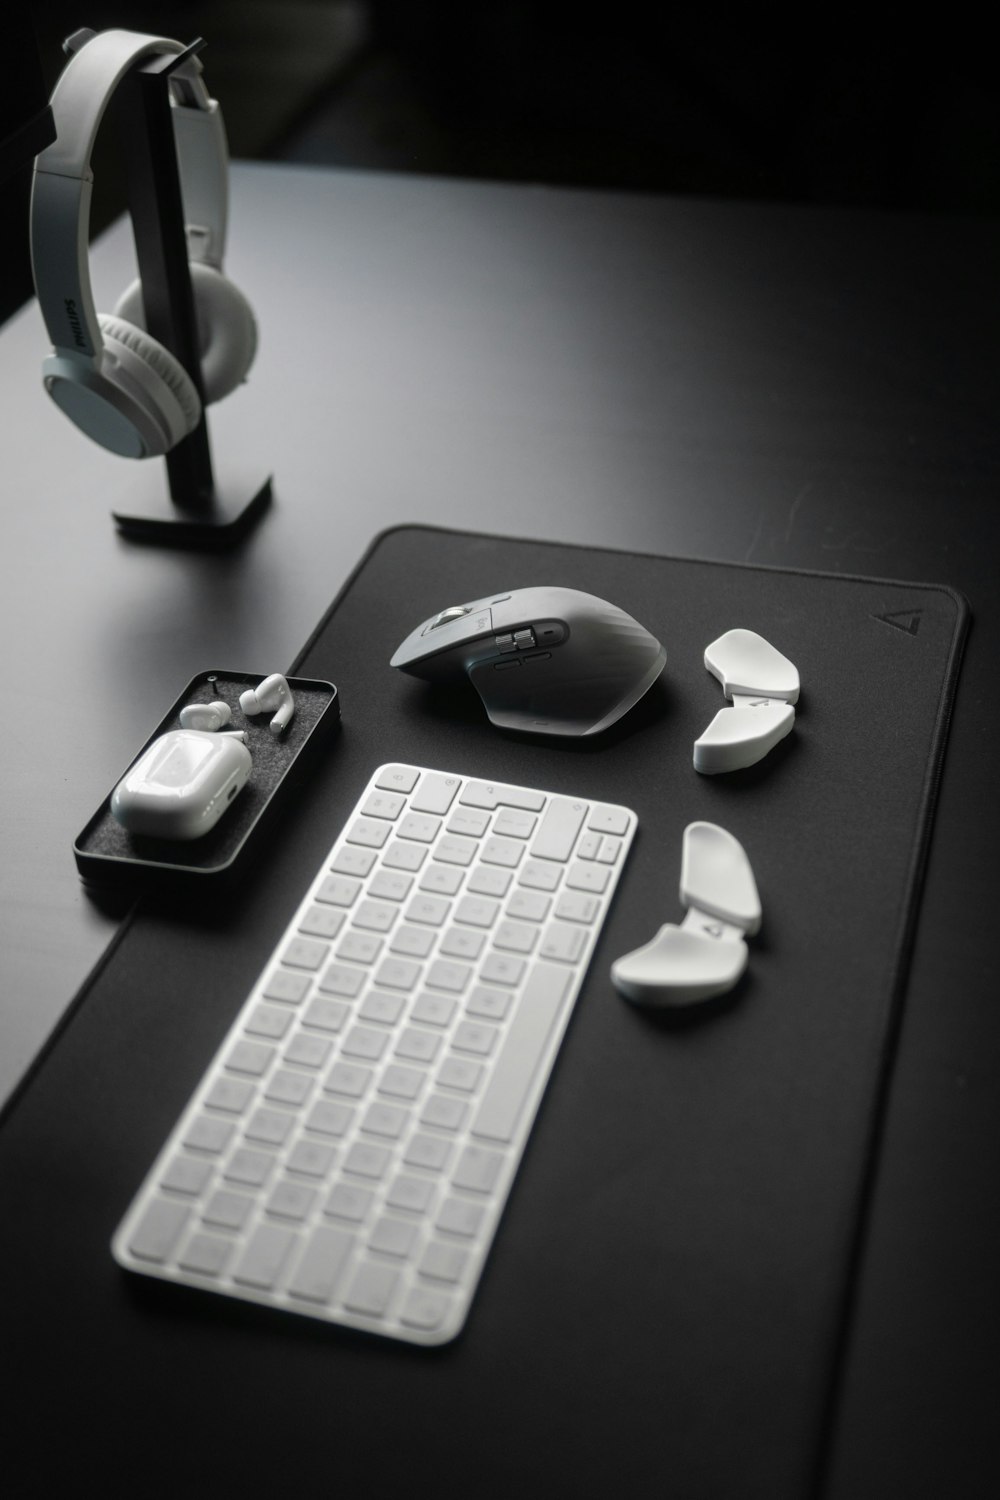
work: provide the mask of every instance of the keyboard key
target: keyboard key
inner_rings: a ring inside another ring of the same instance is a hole
[[[429,955],[437,939],[435,931],[429,928],[405,925],[397,929],[389,945],[390,952],[422,960]]]
[[[341,1047],[342,1055],[367,1061],[378,1061],[386,1047],[389,1040],[388,1033],[357,1025],[345,1037]]]
[[[384,1095],[401,1099],[412,1100],[418,1096],[425,1080],[425,1074],[410,1067],[391,1065],[385,1069],[378,1085],[378,1092]]]
[[[586,932],[583,927],[554,923],[545,932],[539,951],[541,956],[549,960],[574,963],[581,957],[587,941]]]
[[[266,1072],[276,1053],[276,1049],[259,1043],[244,1041],[240,1041],[233,1047],[226,1060],[225,1066],[230,1071],[260,1077]]]
[[[274,1287],[296,1238],[292,1229],[265,1224],[257,1228],[246,1245],[233,1274],[236,1281],[252,1287],[266,1290]]]
[[[284,951],[281,958],[283,964],[311,971],[318,970],[329,953],[329,945],[309,938],[293,938]]]
[[[622,808],[597,804],[592,807],[587,822],[587,828],[605,834],[621,836],[627,832],[629,821],[627,812]]]
[[[390,765],[385,767],[378,773],[375,784],[379,788],[398,791],[405,794],[411,792],[416,785],[420,775],[419,770],[408,766]]]
[[[160,1198],[152,1198],[128,1242],[129,1249],[136,1257],[155,1263],[162,1263],[167,1259],[177,1242],[190,1216],[190,1207],[182,1202]]]
[[[310,989],[311,981],[307,974],[278,969],[272,974],[263,992],[265,998],[292,1004],[300,1003]],[[327,914],[335,918],[337,928],[343,920],[343,914],[331,911]],[[336,926],[334,931],[323,935],[333,937],[336,931]],[[312,907],[310,912],[319,912],[320,908]]]
[[[444,1138],[421,1133],[417,1133],[411,1139],[404,1154],[403,1160],[408,1165],[422,1168],[433,1171],[440,1171],[446,1164],[452,1153],[452,1143]]]
[[[409,872],[415,872],[420,869],[427,855],[426,847],[416,843],[405,843],[397,839],[388,848],[383,856],[383,866]]]
[[[557,797],[550,802],[543,815],[537,833],[531,846],[531,853],[534,859],[545,859],[565,862],[571,855],[588,809],[588,804]]]
[[[468,1261],[468,1252],[463,1248],[438,1241],[433,1241],[425,1247],[418,1269],[422,1275],[447,1283],[456,1283],[460,1278]]]
[[[339,875],[333,875],[326,878],[315,893],[316,900],[339,907],[348,908],[352,906],[362,888],[360,880]]]
[[[411,814],[402,819],[398,829],[398,834],[401,839],[413,840],[421,843],[430,844],[436,839],[441,827],[441,819],[434,817]]]
[[[516,868],[524,853],[524,846],[509,839],[494,837],[488,839],[482,850],[482,858],[485,864],[500,866],[509,869]]]
[[[352,999],[356,997],[364,984],[366,976],[364,970],[336,961],[329,964],[320,980],[319,988],[326,994],[343,996]]]
[[[311,1001],[302,1018],[303,1025],[329,1032],[340,1032],[346,1018],[350,1013],[348,1006],[341,1001],[318,997]]]
[[[270,1214],[283,1219],[300,1222],[306,1218],[316,1199],[315,1189],[287,1180],[282,1180],[276,1184],[266,1204],[266,1211]]]
[[[487,929],[492,926],[499,912],[499,902],[489,898],[467,895],[460,900],[455,909],[455,921]]]
[[[267,1152],[245,1148],[240,1148],[234,1153],[223,1175],[228,1181],[252,1188],[259,1188],[265,1183],[274,1166],[274,1157]]]
[[[233,1192],[226,1190],[218,1190],[213,1195],[203,1213],[202,1218],[205,1223],[236,1232],[241,1231],[245,1226],[253,1209],[255,1200],[246,1194]]]
[[[496,783],[489,783],[470,781],[460,795],[460,802],[466,805],[493,810],[500,806],[509,806],[537,812],[545,806],[545,794],[513,786]]]
[[[487,1150],[477,1146],[468,1146],[462,1152],[451,1180],[454,1186],[467,1190],[486,1194],[491,1192],[498,1179],[504,1160],[500,1153]]]
[[[441,1326],[448,1314],[451,1304],[448,1298],[415,1286],[409,1292],[400,1313],[401,1322],[407,1326],[422,1331],[430,1332]]]
[[[161,1186],[171,1191],[191,1196],[196,1196],[201,1194],[214,1168],[209,1161],[186,1156],[175,1157],[161,1178]]]
[[[450,1197],[443,1202],[437,1215],[436,1226],[440,1231],[462,1236],[464,1238],[472,1238],[477,1235],[485,1216],[484,1204],[471,1202],[469,1200]]]
[[[493,825],[494,834],[527,840],[533,832],[538,820],[536,815],[522,810],[503,808],[496,815]]]
[[[460,867],[432,863],[424,869],[419,881],[419,888],[427,893],[448,896],[454,895],[459,889],[464,877],[463,871]]]
[[[353,923],[357,927],[383,934],[389,931],[397,917],[397,908],[384,902],[366,899],[359,904],[353,916]]]
[[[369,887],[370,894],[375,898],[394,901],[402,901],[407,895],[413,884],[413,876],[400,871],[381,869],[373,877]]]
[[[348,833],[347,838],[349,843],[372,849],[381,849],[390,835],[391,831],[390,825],[384,822],[362,817],[355,822]]]
[[[407,805],[405,796],[400,794],[381,791],[375,791],[364,802],[361,809],[363,817],[370,818],[393,820],[397,819],[403,807]]]
[[[533,949],[538,937],[538,929],[513,921],[503,921],[497,929],[493,939],[495,946],[499,949],[522,954],[529,954]]]
[[[507,1029],[502,1048],[472,1126],[473,1136],[505,1142],[512,1139],[525,1099],[532,1085],[550,1034],[569,994],[570,984],[569,972],[538,964],[531,973],[515,1014]]]
[[[418,1231],[416,1224],[386,1215],[377,1222],[369,1242],[369,1248],[374,1251],[404,1260],[410,1253],[417,1239]]]
[[[541,891],[551,892],[556,889],[562,877],[563,871],[558,865],[552,864],[547,865],[533,860],[525,864],[521,869],[518,876],[518,883],[522,886]]]
[[[465,1100],[448,1095],[434,1094],[427,1099],[421,1112],[420,1119],[422,1124],[449,1131],[456,1131],[462,1126],[468,1113],[469,1107]]]
[[[281,1111],[265,1107],[261,1107],[254,1112],[247,1125],[245,1132],[246,1139],[255,1143],[277,1146],[283,1145],[288,1138],[295,1124],[295,1116],[287,1111]]]
[[[316,1069],[324,1066],[330,1054],[332,1046],[331,1042],[321,1037],[313,1036],[300,1031],[293,1038],[284,1052],[283,1061],[301,1067]]]
[[[461,778],[426,772],[410,801],[410,805],[413,811],[443,815],[448,812],[459,788]]]
[[[337,948],[336,957],[353,963],[370,964],[377,956],[383,945],[383,940],[371,933],[357,931],[352,929],[345,936]]]
[[[234,1250],[232,1242],[215,1235],[195,1233],[178,1259],[178,1266],[199,1275],[216,1276],[220,1274]]]
[[[600,865],[589,865],[578,862],[568,871],[566,883],[570,889],[593,893],[602,894],[607,890],[610,877],[609,869]]]
[[[341,908],[317,905],[311,907],[299,924],[299,933],[319,939],[332,940],[337,936],[345,919],[345,913]],[[292,997],[280,993],[275,994],[265,991],[270,998],[285,999]],[[307,985],[309,981],[301,981]]]
[[[345,845],[331,862],[330,869],[339,874],[364,878],[369,874],[377,858],[375,851],[355,846]]]
[[[373,1075],[371,1069],[338,1061],[332,1067],[323,1086],[325,1091],[338,1093],[353,1098],[359,1098],[363,1096]]]
[[[467,1057],[449,1056],[443,1062],[437,1074],[437,1083],[441,1086],[458,1090],[464,1093],[471,1093],[476,1090],[485,1071],[482,1065]]]
[[[321,1304],[328,1303],[332,1298],[342,1271],[354,1242],[354,1236],[335,1228],[323,1226],[315,1230],[288,1286],[289,1294],[293,1297]]]
[[[312,1178],[321,1178],[326,1176],[336,1157],[335,1149],[307,1139],[301,1139],[295,1145],[286,1162],[286,1167],[288,1171]]]
[[[431,1179],[402,1175],[396,1179],[386,1199],[387,1206],[419,1214],[425,1214],[435,1193],[434,1183]]]
[[[326,1215],[341,1219],[347,1222],[359,1224],[365,1220],[375,1196],[371,1190],[340,1181],[332,1190],[323,1211]]]
[[[582,892],[566,891],[558,898],[553,915],[562,920],[589,924],[593,922],[602,907],[597,897]]]
[[[250,1035],[264,1037],[274,1040],[282,1039],[293,1022],[292,1013],[287,1010],[280,1010],[273,1006],[261,1004],[252,1011],[246,1022],[246,1032]]]
[[[381,1146],[357,1140],[350,1148],[344,1160],[344,1171],[372,1180],[378,1180],[383,1176],[390,1157],[390,1152]]]
[[[481,978],[489,984],[500,984],[514,986],[519,983],[527,967],[523,958],[506,953],[492,952],[487,955],[480,969]]]
[[[497,866],[479,866],[470,874],[466,888],[469,893],[496,898],[501,898],[506,894],[513,877],[509,869]]]
[[[426,1063],[432,1062],[441,1045],[441,1038],[439,1034],[414,1027],[407,1027],[400,1035],[395,1048],[395,1055],[408,1060]]]
[[[436,1027],[448,1027],[454,1015],[458,1004],[456,999],[448,995],[425,992],[418,997],[411,1012],[411,1020]]]
[[[512,894],[507,904],[506,915],[510,918],[539,923],[545,920],[551,906],[551,898],[542,892],[519,889]]]
[[[430,964],[426,974],[426,982],[429,986],[455,993],[460,993],[465,989],[472,972],[470,965],[439,959]]]
[[[215,1079],[204,1100],[206,1107],[224,1111],[233,1114],[241,1114],[254,1093],[254,1085],[245,1079],[236,1079],[223,1076]]]
[[[449,833],[478,838],[485,832],[490,822],[490,813],[470,808],[458,807],[447,822],[447,829]]]
[[[380,991],[372,989],[365,999],[358,1013],[359,1018],[367,1022],[374,1022],[390,1026],[396,1023],[405,1007],[406,1001],[403,995]]]
[[[354,1109],[335,1101],[322,1100],[314,1104],[305,1121],[308,1129],[330,1136],[339,1137],[346,1131],[354,1115]]]
[[[397,1271],[372,1263],[363,1263],[356,1272],[344,1304],[348,1311],[374,1317],[381,1317],[385,1314],[399,1278]]]

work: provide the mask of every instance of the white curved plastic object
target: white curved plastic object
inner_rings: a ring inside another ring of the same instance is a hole
[[[745,629],[732,629],[705,648],[704,666],[718,678],[733,705],[720,710],[694,745],[694,766],[700,773],[710,775],[745,768],[759,761],[792,730],[795,718],[794,703],[798,700],[800,688],[799,675],[795,665],[760,635]]]
[[[746,968],[749,956],[744,937],[759,930],[762,910],[753,873],[744,849],[734,837],[713,823],[697,822],[685,828],[679,898],[688,911],[682,925],[664,924],[649,943],[616,960],[611,966],[611,979],[620,993],[635,1004],[653,1007],[681,1007],[718,996],[732,989]]]

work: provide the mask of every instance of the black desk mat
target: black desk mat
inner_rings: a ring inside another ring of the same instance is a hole
[[[224,1494],[316,1489],[393,1495],[425,1471],[446,1494],[757,1496],[799,1500],[811,1491],[822,1456],[895,1037],[950,707],[968,616],[962,600],[945,588],[623,554],[410,527],[379,537],[293,668],[338,684],[343,728],[238,894],[227,905],[138,909],[88,984],[69,1022],[0,1132],[5,1278],[3,1349],[25,1399],[8,1419],[40,1493],[65,1472],[147,1476],[151,1493],[189,1493],[196,1474]],[[115,1267],[107,1244],[116,1224],[373,766],[392,758],[630,804],[640,816],[637,841],[540,1112],[463,1337],[440,1351],[420,1351],[133,1277]],[[622,604],[665,642],[669,657],[662,681],[620,726],[597,741],[569,744],[503,735],[490,727],[472,690],[445,695],[388,669],[389,654],[415,622],[449,603],[536,582],[579,587]],[[692,1024],[675,1025],[629,1007],[610,987],[609,962],[681,915],[677,897],[682,829],[696,817],[719,822],[743,842],[757,875],[765,920],[734,1001]],[[736,624],[758,630],[798,664],[803,686],[795,730],[761,765],[728,777],[700,778],[691,767],[691,744],[724,700],[701,661],[705,644]]]

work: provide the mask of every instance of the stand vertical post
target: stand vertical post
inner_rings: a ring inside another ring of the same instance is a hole
[[[169,95],[169,74],[204,45],[200,40],[178,55],[161,55],[136,65],[122,81],[114,102],[118,131],[124,150],[128,192],[147,331],[181,362],[202,398],[202,414],[197,427],[165,456],[168,497],[142,473],[129,499],[129,512],[113,512],[119,530],[138,539],[178,546],[218,547],[231,544],[245,533],[270,502],[271,478],[221,489],[214,477],[201,376],[195,305],[189,269],[183,205]]]

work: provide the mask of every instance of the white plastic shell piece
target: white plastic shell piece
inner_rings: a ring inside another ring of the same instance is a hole
[[[718,942],[701,932],[672,924],[664,924],[651,942],[614,962],[611,971],[613,983],[625,997],[638,1004],[672,1006],[695,1003],[726,992],[734,986],[746,967],[748,956],[746,944],[742,940]]]
[[[687,826],[684,834],[680,888],[680,899],[685,908],[696,908],[751,934],[759,930],[761,919],[761,904],[751,866],[744,850],[735,837],[717,825],[706,822],[695,822]]]
[[[682,1007],[726,993],[737,983],[748,963],[748,951],[743,937],[760,929],[761,907],[753,872],[743,848],[735,838],[717,825],[699,821],[685,828],[679,897],[688,910],[682,925],[664,924],[650,942],[614,961],[611,967],[611,980],[622,995],[634,1003],[654,1007]]]
[[[799,673],[793,663],[761,636],[753,631],[738,628],[728,631],[706,648],[704,656],[705,667],[721,682],[725,696],[750,695],[780,699],[793,705],[798,699],[800,688]]]
[[[693,746],[693,764],[698,773],[710,775],[746,768],[760,761],[793,728],[800,684],[797,668],[764,638],[750,630],[736,628],[725,633],[704,650],[704,665],[720,682],[727,697],[733,699],[732,706],[720,710]]]
[[[693,754],[694,767],[700,774],[711,775],[746,768],[758,762],[782,739],[792,730],[796,712],[788,702],[764,700],[757,702],[752,700],[719,710],[707,728],[695,743]]]

